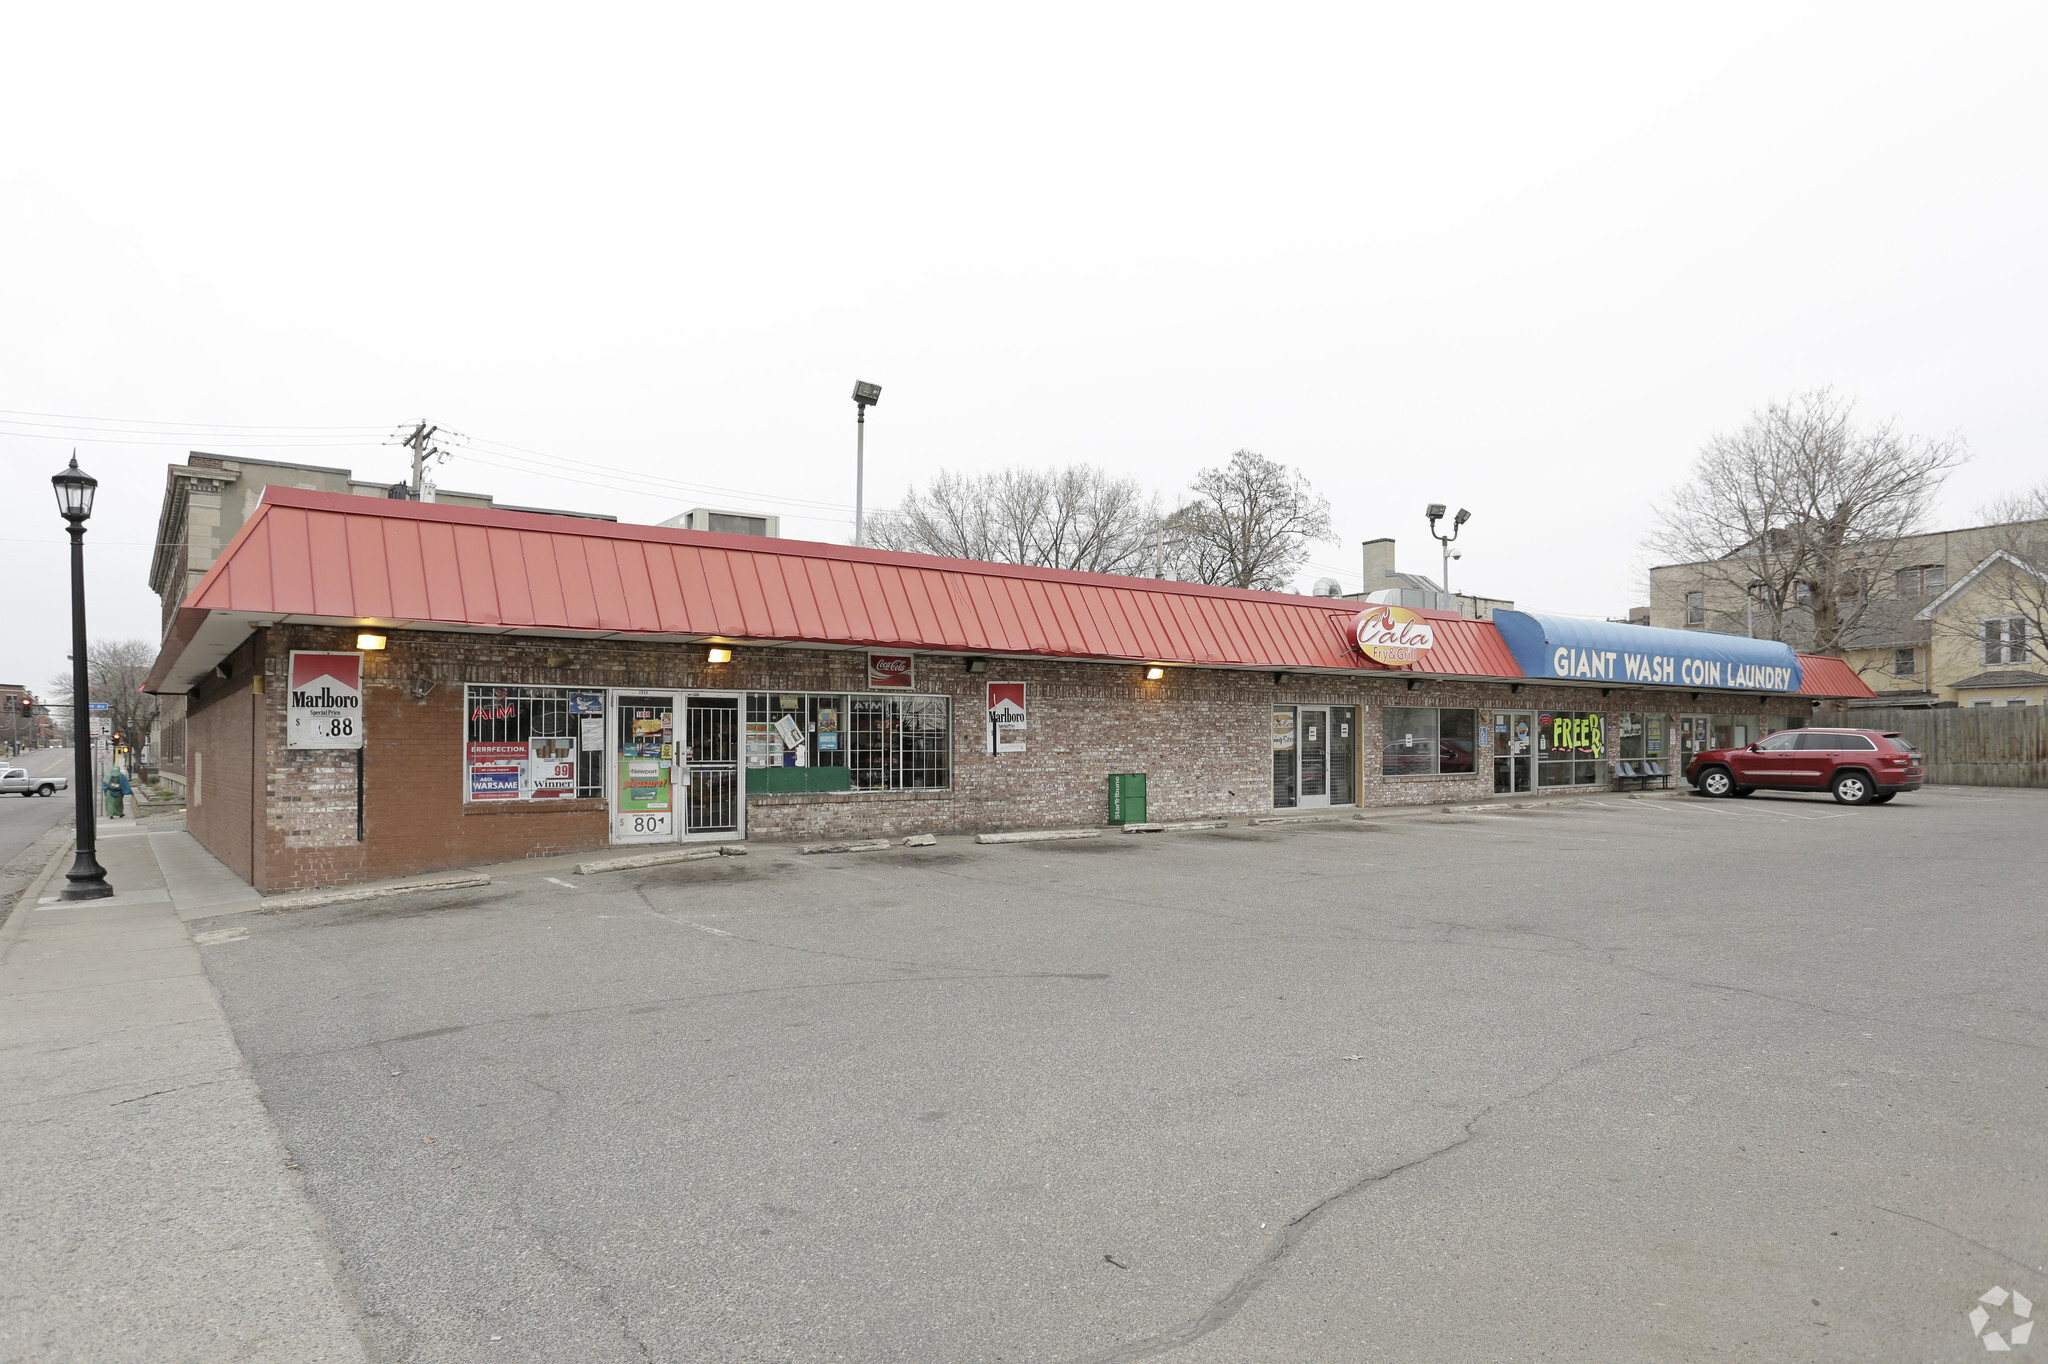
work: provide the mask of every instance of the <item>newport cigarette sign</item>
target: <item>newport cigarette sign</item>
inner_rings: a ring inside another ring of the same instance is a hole
[[[302,749],[360,749],[363,745],[362,654],[293,651],[290,657],[290,681],[287,700],[287,747]]]

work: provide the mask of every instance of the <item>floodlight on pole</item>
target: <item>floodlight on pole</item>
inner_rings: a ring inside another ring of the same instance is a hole
[[[881,393],[881,386],[865,381],[856,381],[852,395],[857,407],[856,523],[854,544],[861,545],[864,539],[864,433],[865,413],[868,407],[878,404]]]
[[[1446,596],[1450,594],[1448,574],[1451,557],[1450,545],[1457,539],[1462,526],[1472,517],[1469,510],[1460,508],[1453,519],[1453,531],[1447,536],[1437,530],[1439,521],[1447,514],[1447,504],[1433,503],[1427,505],[1426,514],[1432,537],[1438,539],[1442,547],[1442,589]]]

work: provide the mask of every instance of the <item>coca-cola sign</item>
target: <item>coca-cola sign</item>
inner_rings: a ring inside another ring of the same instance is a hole
[[[1353,631],[1357,648],[1369,658],[1384,665],[1397,666],[1414,663],[1434,647],[1433,629],[1429,621],[1418,613],[1407,608],[1389,605],[1375,605],[1360,613],[1354,622]]]
[[[892,690],[911,691],[914,687],[913,656],[908,652],[896,653],[869,652],[867,656],[868,687],[872,691]]]

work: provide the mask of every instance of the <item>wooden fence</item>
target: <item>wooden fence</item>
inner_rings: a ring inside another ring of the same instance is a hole
[[[1849,711],[1838,720],[1816,720],[1900,733],[1922,752],[1928,784],[2048,788],[2048,707],[2000,707],[1941,709],[1887,708]]]

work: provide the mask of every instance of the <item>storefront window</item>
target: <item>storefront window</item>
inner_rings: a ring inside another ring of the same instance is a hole
[[[556,688],[470,684],[465,689],[466,726],[464,800],[477,802],[590,798],[603,796],[604,698],[601,692]]]
[[[1293,808],[1297,805],[1296,718],[1294,708],[1275,708],[1273,715],[1272,742],[1273,776],[1273,803],[1275,808]]]
[[[1382,776],[1470,774],[1476,770],[1477,712],[1473,710],[1406,707],[1387,707],[1382,713]]]
[[[856,790],[944,789],[950,785],[950,705],[947,698],[932,696],[889,697],[861,694],[755,693],[746,696],[746,764],[749,768],[780,767],[844,768],[848,773],[848,788]]]
[[[1715,715],[1711,717],[1711,746],[1718,749],[1740,748],[1760,737],[1755,714],[1742,715]]]
[[[1332,805],[1348,805],[1355,802],[1356,709],[1352,707],[1330,707],[1329,712],[1328,777],[1329,800]]]
[[[1592,712],[1545,712],[1538,716],[1538,786],[1545,787],[1604,784],[1606,778],[1601,769],[1605,751],[1603,715]]]
[[[838,694],[765,693],[748,693],[746,723],[746,766],[751,767],[846,767],[847,751],[845,744],[846,696]]]
[[[843,742],[853,790],[943,789],[950,785],[950,710],[948,698],[936,696],[889,697],[857,694],[849,697]]]
[[[1646,759],[1646,727],[1644,714],[1631,712],[1618,714],[1615,718],[1614,741],[1617,759],[1626,762],[1634,762]]]

